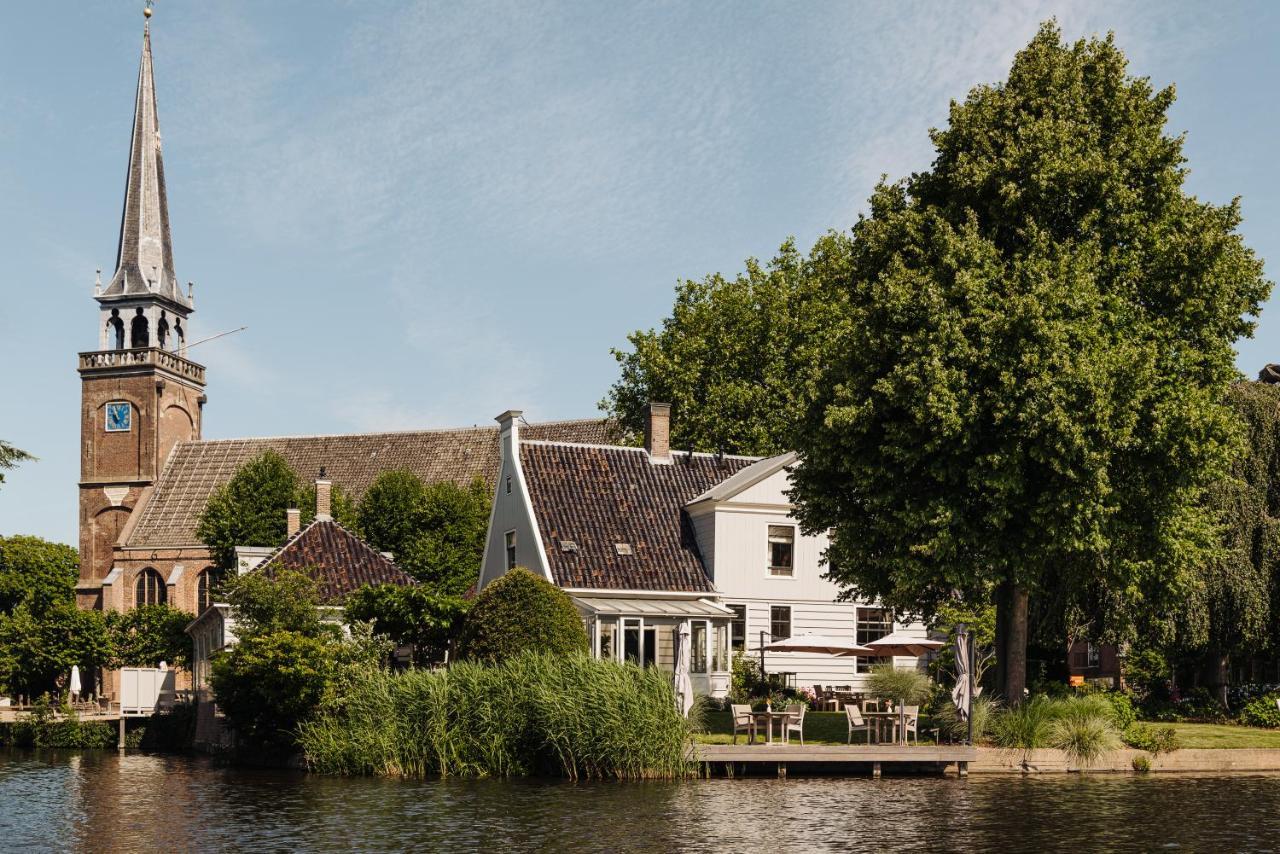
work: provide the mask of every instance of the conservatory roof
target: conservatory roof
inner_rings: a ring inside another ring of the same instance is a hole
[[[574,596],[573,600],[579,609],[590,615],[603,616],[675,617],[682,618],[727,618],[732,616],[733,612],[722,606],[704,599],[657,599],[635,598],[593,597]]]

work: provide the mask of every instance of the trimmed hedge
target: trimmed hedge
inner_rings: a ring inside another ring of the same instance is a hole
[[[463,624],[456,649],[459,658],[477,661],[494,662],[506,660],[527,651],[564,655],[588,652],[589,642],[582,620],[568,595],[544,579],[521,567],[516,567],[485,587],[474,602]]]

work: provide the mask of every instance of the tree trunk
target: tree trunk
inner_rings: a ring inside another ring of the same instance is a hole
[[[1204,659],[1201,677],[1224,710],[1228,708],[1228,695],[1230,657],[1221,651],[1211,649]]]
[[[1013,586],[1010,592],[1006,654],[1008,663],[1006,674],[1006,687],[1005,696],[1006,702],[1013,706],[1019,706],[1023,700],[1027,679],[1028,614],[1029,592],[1025,587]]]
[[[1017,706],[1022,702],[1026,681],[1028,626],[1028,591],[1007,581],[998,586],[996,597],[997,618],[996,623],[996,641],[997,655],[996,674],[997,692],[1008,706]]]
[[[1007,683],[1007,656],[1005,651],[1008,634],[1008,592],[1010,585],[1006,582],[1002,582],[996,589],[994,594],[996,613],[994,646],[995,660],[993,669],[994,677],[994,692],[996,696],[1005,697],[1005,687]]]

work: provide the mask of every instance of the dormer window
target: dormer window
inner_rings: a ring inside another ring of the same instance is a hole
[[[790,577],[794,575],[794,556],[795,530],[794,526],[782,525],[769,525],[768,530],[768,542],[769,576]]]

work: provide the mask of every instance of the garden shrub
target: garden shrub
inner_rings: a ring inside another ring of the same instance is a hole
[[[1138,755],[1133,757],[1131,764],[1135,773],[1144,774],[1149,773],[1152,766],[1150,758],[1144,755]]]
[[[457,642],[458,658],[479,661],[502,661],[526,651],[542,652],[564,656],[588,651],[588,639],[582,620],[568,595],[544,579],[521,567],[516,567],[485,587],[472,604]]]
[[[1173,751],[1180,747],[1176,731],[1172,726],[1155,727],[1139,722],[1133,722],[1125,729],[1122,736],[1124,743],[1130,747],[1148,752],[1154,756]]]
[[[63,718],[54,719],[54,712],[46,697],[36,703],[35,709],[30,717],[0,726],[0,746],[27,748],[100,749],[116,747],[117,736],[113,727],[103,722],[82,722],[75,713],[65,706],[62,710]]]
[[[1277,698],[1280,698],[1280,693],[1274,693],[1259,697],[1247,703],[1240,712],[1240,719],[1243,724],[1256,727],[1280,728],[1280,709],[1277,705]]]
[[[1118,691],[1109,691],[1099,695],[1110,704],[1111,712],[1117,728],[1122,732],[1137,720],[1137,714],[1132,699],[1128,694]]]
[[[994,718],[993,734],[999,746],[1023,751],[1025,763],[1031,750],[1048,747],[1062,750],[1074,764],[1084,767],[1092,765],[1122,744],[1111,703],[1101,695],[1087,695],[1064,699],[1055,699],[1035,695],[1018,707],[1004,710]]]
[[[964,741],[972,731],[973,742],[980,743],[992,729],[995,716],[999,708],[999,701],[985,694],[974,698],[972,706],[972,730],[970,730],[969,722],[962,720],[949,696],[936,708],[933,717],[940,731],[948,733],[953,741]]]

